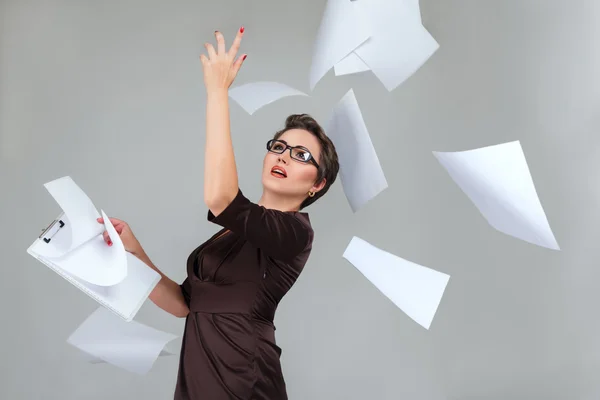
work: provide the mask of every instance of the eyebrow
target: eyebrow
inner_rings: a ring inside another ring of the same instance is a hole
[[[307,148],[306,147],[301,145],[296,145],[298,146],[293,146],[291,147],[301,148],[309,152],[310,153],[312,152]],[[290,144],[286,141],[282,139],[277,139],[280,141],[286,144],[287,145],[289,145]]]

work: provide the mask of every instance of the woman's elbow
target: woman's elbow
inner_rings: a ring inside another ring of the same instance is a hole
[[[189,312],[189,308],[186,306],[183,307],[183,308],[173,313],[174,316],[178,318],[185,318],[188,316]]]
[[[231,196],[232,195],[224,195],[224,196],[209,198],[205,198],[205,203],[209,210],[216,216],[226,209],[231,203],[235,197],[235,195]]]

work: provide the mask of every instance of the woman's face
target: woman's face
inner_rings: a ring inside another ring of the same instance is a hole
[[[319,185],[315,184],[318,171],[316,166],[311,162],[304,163],[292,158],[289,148],[281,154],[278,154],[268,151],[264,159],[263,166],[262,181],[265,191],[269,191],[278,195],[282,195],[297,198],[301,202],[307,195],[309,191],[316,191],[324,186],[324,181]],[[278,139],[285,142],[290,146],[300,146],[309,152],[317,163],[320,158],[320,145],[318,140],[314,135],[307,131],[302,129],[291,129],[282,134]],[[273,172],[278,169],[283,173]]]

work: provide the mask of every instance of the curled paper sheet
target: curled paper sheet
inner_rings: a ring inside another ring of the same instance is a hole
[[[342,256],[351,263],[383,294],[412,319],[425,328],[429,329],[441,301],[450,276],[448,275],[403,259],[392,254],[384,251],[357,237],[353,237]]]
[[[247,112],[251,115],[260,108],[264,106],[272,103],[282,98],[290,96],[308,96],[307,94],[281,83],[275,82],[254,82],[234,87],[229,90],[229,96],[235,101]]]
[[[100,215],[90,198],[86,194],[72,179],[69,175],[46,183],[43,185],[61,208],[63,212],[62,218],[66,224],[63,230],[69,234],[62,234],[53,241],[52,246],[40,246],[38,252],[41,256],[54,258],[60,257],[100,234],[104,232],[104,227],[96,222]]]
[[[167,344],[177,336],[157,330],[135,321],[126,322],[101,306],[93,313],[72,333],[67,342],[85,353],[92,360],[98,359],[134,373],[142,375],[148,372]]]
[[[340,166],[340,177],[345,194],[353,212],[357,211],[378,194],[388,187],[387,182],[364,121],[353,90],[351,88],[335,107],[326,125],[326,132],[333,142],[337,150]]]
[[[530,243],[555,250],[560,250],[539,199],[523,152],[519,140],[472,150],[455,152],[432,152],[450,176],[479,210],[490,225],[499,231]]]
[[[358,5],[359,1],[339,0],[327,0],[327,2],[314,45],[309,80],[310,90],[314,89],[316,85],[331,68],[369,38],[369,34],[359,18],[358,13]]]
[[[360,11],[361,24],[369,31],[370,38],[334,67],[337,75],[341,75],[361,72],[370,69],[389,91],[393,90],[415,73],[439,48],[439,44],[422,25],[418,0],[372,0],[368,1],[355,1]]]

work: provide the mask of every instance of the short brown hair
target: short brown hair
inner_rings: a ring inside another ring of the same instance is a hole
[[[312,197],[308,196],[300,205],[300,209],[303,209],[316,201],[326,193],[335,181],[339,170],[339,163],[337,153],[334,144],[314,118],[307,114],[292,114],[286,118],[285,125],[283,129],[279,131],[274,135],[273,139],[277,139],[287,131],[293,129],[302,129],[311,133],[318,139],[321,148],[319,160],[316,160],[319,165],[316,182],[317,183],[322,181],[322,179],[326,179],[326,185]]]

